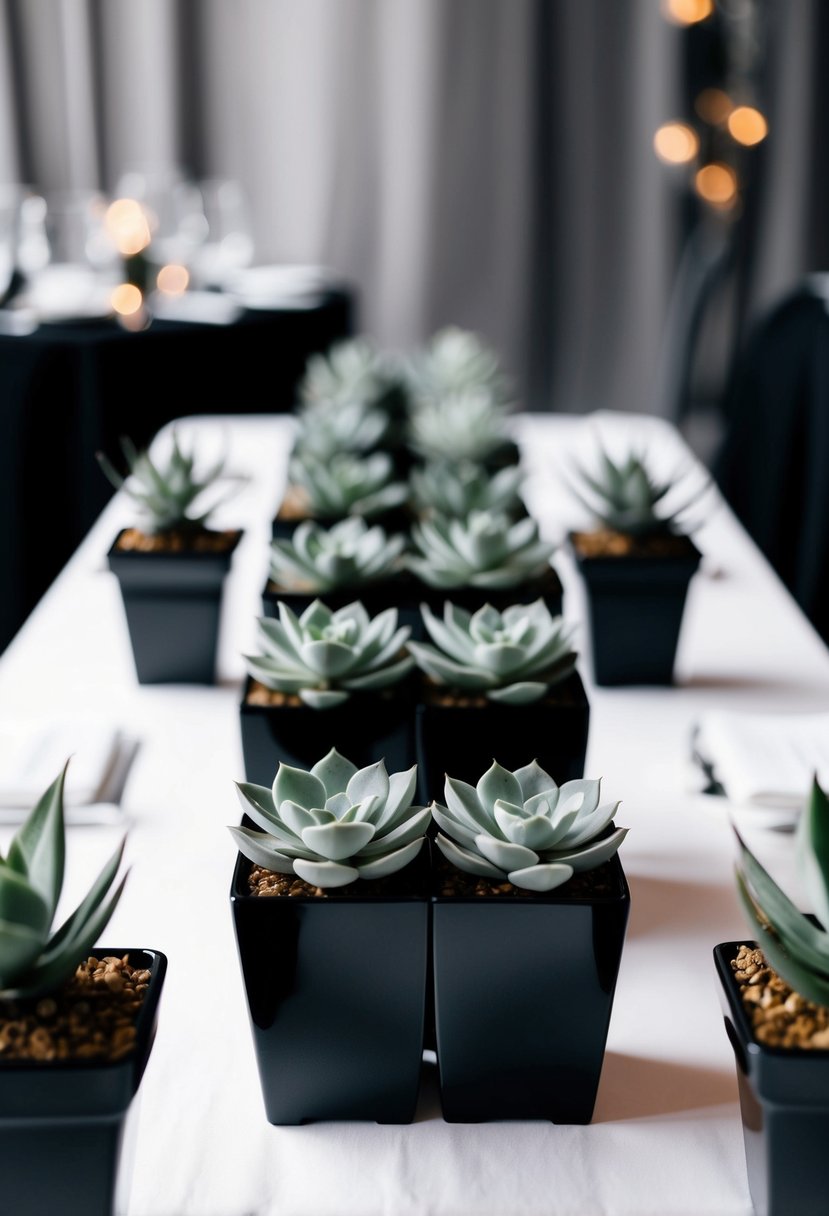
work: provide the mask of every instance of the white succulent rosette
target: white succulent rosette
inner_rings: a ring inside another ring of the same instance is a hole
[[[566,782],[560,788],[535,761],[513,773],[494,762],[475,787],[447,775],[444,790],[446,805],[432,803],[432,814],[440,830],[435,842],[445,857],[461,871],[539,892],[555,889],[577,872],[592,870],[614,856],[628,831],[622,827],[606,833],[620,803],[600,804],[600,781],[583,779]]]
[[[388,535],[380,525],[370,526],[362,517],[353,515],[326,529],[313,521],[304,521],[298,525],[290,539],[277,539],[271,542],[269,574],[271,580],[284,590],[320,594],[343,588],[355,588],[391,577],[398,571],[406,540],[403,535]]]
[[[472,513],[466,520],[441,518],[420,521],[411,527],[415,551],[406,558],[406,564],[422,582],[432,587],[448,589],[471,587],[490,589],[511,588],[540,577],[549,571],[551,556],[557,546],[540,538],[536,521],[529,516],[516,522],[501,513],[483,511]]]
[[[566,679],[575,668],[577,656],[572,647],[572,635],[561,616],[553,617],[542,598],[530,604],[509,606],[501,613],[487,603],[473,614],[447,600],[441,620],[424,604],[420,605],[423,621],[434,644],[409,642],[409,650],[419,668],[437,683],[458,689],[481,692],[488,700],[513,705],[525,705],[538,701],[548,693],[550,687]]]
[[[320,403],[334,405],[359,404],[373,404],[381,398],[387,387],[383,359],[365,339],[357,338],[337,342],[325,353],[314,353],[307,361],[305,373],[299,385],[299,394],[301,402],[312,405]]]
[[[325,461],[340,452],[366,454],[382,446],[389,435],[390,419],[385,412],[357,400],[332,404],[324,403],[306,407],[296,415],[296,434],[294,452],[298,454],[309,454]]]
[[[496,401],[487,388],[470,387],[440,396],[422,398],[416,401],[409,414],[409,446],[424,460],[456,462],[460,461],[483,462],[496,454],[510,442],[507,409]]]
[[[485,391],[493,401],[502,402],[508,397],[507,385],[496,353],[474,332],[449,325],[434,334],[429,343],[409,361],[407,376],[413,395],[421,397],[442,397],[449,393],[462,392],[468,389],[480,389]]]
[[[394,465],[388,453],[376,452],[364,457],[341,452],[324,461],[310,453],[295,453],[290,462],[290,481],[301,489],[306,499],[310,515],[324,519],[341,519],[351,514],[370,518],[400,507],[408,500],[408,485],[394,480]]]
[[[259,831],[242,826],[229,828],[242,854],[254,864],[282,874],[293,874],[320,888],[338,888],[360,879],[380,879],[396,873],[414,859],[422,847],[431,814],[430,808],[412,805],[416,783],[416,767],[389,775],[382,760],[361,770],[333,749],[308,772],[281,763],[271,789],[247,782],[236,785],[246,814],[260,827]]]
[[[461,461],[448,468],[445,462],[431,462],[410,471],[410,486],[412,505],[420,515],[465,519],[474,511],[492,511],[510,515],[520,512],[524,507],[518,490],[524,479],[524,472],[517,466],[508,466],[492,474],[482,465],[468,461]]]
[[[414,667],[414,659],[403,650],[411,632],[408,626],[398,627],[398,610],[390,607],[372,618],[358,600],[334,612],[317,598],[299,617],[282,601],[278,601],[278,619],[262,618],[257,621],[261,654],[244,656],[249,673],[267,688],[284,693],[297,695],[304,704],[319,710],[340,706],[356,691],[376,691],[400,682]]]

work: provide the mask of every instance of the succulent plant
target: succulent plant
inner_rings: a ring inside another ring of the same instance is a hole
[[[615,461],[601,448],[599,469],[594,475],[581,468],[575,469],[581,485],[571,487],[572,492],[603,526],[614,531],[636,536],[680,532],[680,519],[709,487],[708,483],[686,495],[669,510],[664,510],[664,500],[679,485],[686,473],[676,473],[663,480],[657,480],[650,471],[644,454],[628,453],[622,461]]]
[[[819,922],[819,926],[797,908],[752,853],[737,833],[739,852],[736,868],[738,892],[749,922],[768,964],[801,996],[820,1005],[829,1006],[829,799],[815,778],[809,800],[798,823],[796,834],[796,865],[803,891]]]
[[[182,451],[174,430],[170,454],[165,463],[154,462],[147,451],[138,451],[130,439],[121,438],[121,446],[129,471],[129,478],[122,477],[103,453],[98,453],[97,458],[105,474],[116,489],[123,489],[138,506],[146,521],[147,532],[155,533],[178,529],[196,529],[204,526],[219,502],[215,502],[193,515],[191,509],[198,498],[213,486],[224,470],[224,457],[199,475],[196,471],[196,457],[194,451],[186,456]]]
[[[492,474],[484,466],[463,460],[449,468],[445,463],[431,462],[419,468],[414,466],[410,474],[411,501],[419,515],[429,517],[437,515],[452,518],[466,518],[474,511],[493,511],[512,516],[523,513],[523,503],[518,492],[525,475],[518,466],[508,466]]]
[[[429,461],[456,462],[460,461],[483,462],[503,451],[510,442],[506,408],[495,399],[487,389],[473,386],[448,392],[444,395],[417,399],[413,405],[409,417],[409,446],[422,458]]]
[[[83,960],[108,922],[121,895],[125,878],[112,890],[123,853],[123,842],[111,857],[82,901],[57,931],[50,931],[63,885],[65,856],[64,789],[66,767],[47,789],[14,836],[5,859],[0,858],[0,999],[17,999],[41,995],[55,990],[70,976],[79,962]]]
[[[327,530],[312,521],[305,521],[299,524],[290,539],[273,541],[271,545],[270,577],[279,587],[292,591],[323,593],[340,588],[356,588],[378,580],[391,577],[397,570],[406,541],[403,535],[388,536],[380,526],[369,527],[361,517],[348,517]]]
[[[408,495],[407,484],[393,480],[393,462],[386,453],[378,452],[363,458],[340,452],[326,461],[309,454],[294,455],[290,463],[290,477],[293,484],[301,489],[307,500],[310,515],[317,519],[338,520],[352,514],[370,518],[401,506],[406,502]]]
[[[255,864],[275,872],[295,875],[320,888],[336,888],[360,879],[381,879],[398,871],[415,858],[422,846],[431,815],[430,807],[412,806],[416,782],[416,767],[388,775],[383,761],[360,769],[333,749],[308,772],[281,763],[271,789],[245,782],[237,785],[245,812],[263,831],[243,827],[229,827],[241,853]]]
[[[529,704],[545,696],[551,686],[562,681],[574,670],[577,657],[571,646],[571,636],[561,617],[552,617],[542,598],[530,604],[509,606],[502,613],[487,604],[473,614],[447,601],[444,605],[443,620],[436,617],[425,603],[420,606],[426,629],[435,644],[409,642],[409,650],[419,668],[438,683],[461,689],[481,691],[489,700],[515,705]]]
[[[495,762],[474,787],[447,775],[444,789],[446,805],[432,804],[432,814],[440,830],[435,841],[446,859],[463,871],[535,891],[549,891],[567,881],[574,872],[591,870],[613,857],[628,831],[619,827],[606,834],[619,804],[600,805],[600,780],[573,780],[560,786],[534,761],[512,773]]]
[[[250,674],[269,689],[296,695],[306,704],[318,710],[343,704],[354,691],[375,691],[399,682],[412,670],[415,660],[407,653],[402,653],[410,632],[409,626],[397,628],[398,612],[390,607],[371,619],[361,602],[354,602],[334,612],[319,600],[315,600],[298,618],[282,600],[278,602],[278,619],[259,618],[258,625],[262,654],[244,657]]]
[[[508,397],[508,387],[495,352],[474,332],[451,326],[434,333],[429,343],[410,360],[407,371],[409,383],[414,396],[421,398],[442,398],[448,394],[462,393],[469,389],[482,390],[492,402],[505,402]]]
[[[412,526],[412,538],[417,551],[405,558],[408,566],[422,582],[432,587],[449,589],[469,586],[490,589],[514,587],[544,574],[549,568],[549,559],[556,545],[540,540],[536,522],[529,516],[514,523],[504,514],[490,512],[472,512],[467,520],[447,519],[424,520]]]
[[[364,454],[379,448],[389,435],[391,423],[387,413],[358,401],[331,404],[327,402],[305,407],[296,414],[297,432],[294,450],[298,455],[309,453],[321,460],[326,460],[340,452]]]
[[[389,358],[380,354],[363,337],[336,342],[326,354],[314,354],[308,360],[305,373],[299,387],[300,401],[306,405],[324,404],[329,406],[356,404],[378,407],[388,415],[397,416],[405,409],[406,393],[399,373]]]

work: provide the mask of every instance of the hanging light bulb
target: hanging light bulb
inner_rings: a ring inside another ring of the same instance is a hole
[[[709,17],[714,10],[713,0],[663,0],[663,12],[668,19],[678,25],[687,26],[699,23]]]
[[[698,95],[694,104],[697,113],[701,119],[713,126],[720,126],[726,122],[734,107],[731,99],[725,91],[714,87],[703,89]]]
[[[699,148],[699,142],[696,132],[688,124],[676,121],[663,124],[654,134],[653,142],[654,150],[659,158],[668,163],[680,164],[689,162],[696,156]]]
[[[697,193],[705,201],[715,207],[725,210],[733,206],[737,198],[737,178],[733,168],[717,161],[701,167],[696,173],[694,182]]]
[[[728,117],[728,130],[734,140],[739,143],[746,146],[752,146],[761,142],[768,133],[768,124],[762,113],[754,107],[746,106],[739,106],[733,110]]]

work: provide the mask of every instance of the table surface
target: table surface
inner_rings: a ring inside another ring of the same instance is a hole
[[[142,1087],[130,1216],[411,1216],[494,1216],[516,1211],[525,1216],[748,1216],[750,1209],[732,1055],[721,1020],[711,954],[714,944],[746,935],[732,878],[733,836],[723,801],[692,792],[687,763],[691,725],[709,707],[813,712],[829,705],[829,653],[713,489],[698,541],[706,559],[690,590],[674,688],[595,689],[582,665],[593,711],[586,774],[603,776],[606,795],[623,801],[616,821],[631,828],[621,854],[632,892],[632,906],[594,1122],[583,1128],[536,1122],[448,1125],[440,1117],[434,1065],[425,1064],[418,1118],[411,1126],[324,1123],[294,1128],[272,1127],[265,1121],[227,895],[236,851],[225,825],[239,821],[233,780],[242,777],[238,708],[243,652],[251,644],[266,568],[269,524],[282,490],[293,421],[285,417],[188,418],[179,428],[212,446],[230,440],[230,465],[251,478],[217,521],[246,527],[227,586],[218,687],[137,687],[117,584],[103,558],[115,532],[132,514],[118,494],[0,661],[0,703],[4,716],[81,715],[112,722],[142,741],[123,799],[131,874],[106,939],[163,949],[170,961],[156,1043]],[[528,471],[527,499],[546,536],[557,538],[579,519],[559,473],[575,451],[587,452],[597,427],[611,445],[636,437],[668,468],[691,458],[674,429],[656,419],[596,414],[592,423],[569,417],[524,415],[514,421]],[[70,834],[66,902],[74,900],[114,846],[118,827],[77,827]],[[748,827],[751,843],[782,882],[791,882],[791,836]],[[583,620],[582,590],[566,552],[554,556],[564,585],[567,617]]]

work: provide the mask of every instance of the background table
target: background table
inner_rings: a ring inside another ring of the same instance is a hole
[[[252,476],[242,495],[226,506],[223,521],[247,527],[229,584],[221,654],[222,684],[211,689],[136,686],[117,584],[104,566],[104,552],[130,509],[118,495],[0,662],[0,703],[6,716],[95,714],[143,739],[125,794],[131,873],[106,941],[161,948],[171,959],[156,1046],[143,1082],[131,1216],[457,1216],[749,1216],[749,1202],[732,1056],[722,1023],[711,955],[715,943],[746,935],[733,887],[731,828],[722,802],[688,791],[689,730],[700,713],[710,707],[780,710],[824,710],[829,702],[829,657],[821,642],[726,507],[716,501],[698,538],[706,560],[691,589],[678,662],[678,688],[594,689],[582,665],[593,710],[586,772],[604,777],[605,795],[623,800],[616,822],[631,828],[621,854],[632,892],[632,909],[594,1121],[585,1128],[534,1122],[450,1126],[440,1119],[434,1066],[426,1063],[417,1121],[407,1127],[325,1123],[295,1128],[274,1128],[265,1121],[227,898],[236,851],[225,825],[239,821],[233,781],[243,775],[238,719],[243,650],[251,645],[266,567],[269,521],[281,493],[292,422],[289,418],[188,421],[205,442],[218,442],[226,424],[233,467]],[[551,538],[578,521],[557,472],[575,449],[588,450],[593,428],[580,419],[535,416],[516,419],[516,434],[527,456],[529,504]],[[610,442],[636,437],[671,468],[685,452],[673,429],[655,420],[609,415],[596,421]],[[67,903],[76,897],[115,844],[118,829],[98,827],[71,830]],[[790,882],[791,837],[748,828],[751,843],[782,882]],[[584,601],[571,562],[563,552],[554,559],[564,582],[567,615],[581,621]]]
[[[0,601],[0,650],[5,645],[93,523],[113,492],[94,459],[98,449],[117,457],[119,436],[127,435],[143,446],[164,423],[186,414],[285,412],[293,409],[295,388],[310,354],[353,332],[353,292],[344,288],[326,292],[313,307],[245,310],[232,323],[223,325],[157,320],[145,331],[130,334],[112,319],[42,325],[29,336],[0,335],[0,413],[3,441],[0,445],[0,508],[4,522],[0,551],[4,593]]]

